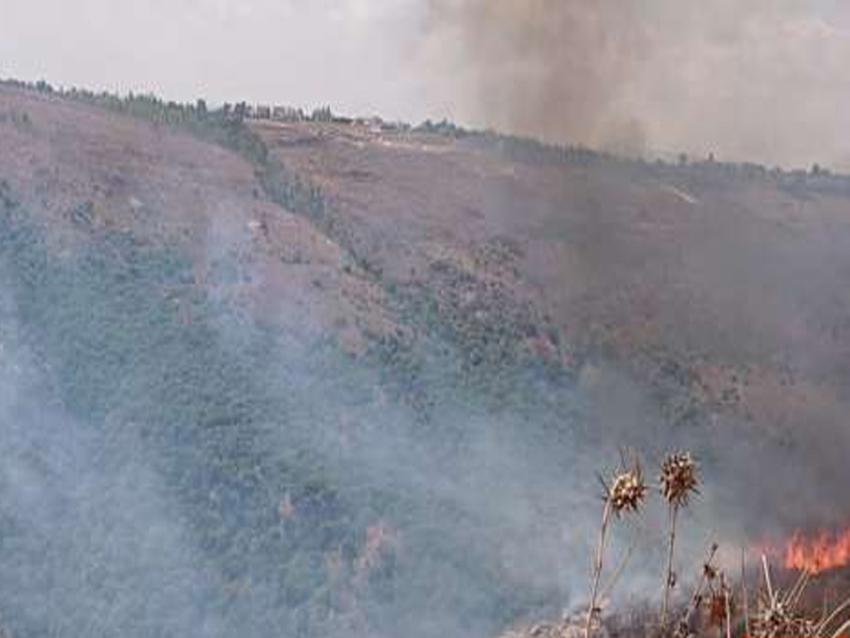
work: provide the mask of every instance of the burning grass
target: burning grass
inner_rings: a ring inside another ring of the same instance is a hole
[[[670,510],[670,528],[661,614],[639,613],[634,609],[604,618],[598,602],[607,535],[612,521],[639,514],[647,501],[649,492],[637,455],[633,454],[628,462],[622,453],[620,468],[608,481],[600,477],[604,490],[604,506],[597,551],[592,572],[590,605],[584,618],[567,617],[559,623],[534,625],[528,631],[505,634],[505,638],[551,638],[607,636],[647,636],[653,638],[697,638],[701,636],[717,636],[723,638],[842,638],[850,635],[850,595],[841,596],[835,604],[824,603],[820,613],[813,612],[807,594],[817,582],[817,577],[831,567],[847,566],[850,547],[850,532],[832,537],[822,535],[810,540],[796,534],[785,547],[783,568],[798,573],[786,589],[778,585],[766,553],[761,553],[757,583],[748,580],[745,549],[741,553],[741,573],[737,581],[719,565],[717,542],[711,545],[699,569],[688,603],[675,605],[670,596],[677,579],[671,566],[676,535],[676,514],[680,508],[688,506],[699,485],[697,465],[689,452],[677,452],[664,457],[660,467],[658,492]],[[605,590],[607,595],[616,583],[626,565],[620,565]]]
[[[821,532],[813,537],[807,537],[800,533],[794,535],[787,543],[784,549],[784,566],[789,569],[806,570],[814,574],[820,573],[833,569],[850,565],[850,528],[837,534],[831,535],[826,532]]]

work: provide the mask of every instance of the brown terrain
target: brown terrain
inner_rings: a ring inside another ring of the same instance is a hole
[[[422,284],[453,305],[478,308],[478,319],[511,311],[564,336],[564,342],[530,326],[525,344],[536,353],[570,366],[581,349],[598,348],[649,381],[669,358],[685,368],[705,402],[735,408],[750,416],[793,423],[838,419],[843,405],[843,375],[850,350],[850,300],[842,288],[850,268],[850,198],[829,192],[782,190],[771,179],[731,179],[668,168],[655,174],[629,165],[576,165],[512,160],[491,149],[436,134],[386,131],[348,124],[255,122],[250,124],[287,169],[320,188],[331,203],[340,231],[329,233],[267,199],[249,163],[228,150],[150,124],[51,96],[4,87],[0,91],[3,178],[52,221],[50,228],[56,243],[101,226],[127,228],[153,241],[176,240],[194,248],[199,279],[204,276],[205,248],[216,224],[229,224],[253,238],[250,258],[263,263],[263,277],[253,299],[260,309],[284,295],[353,347],[366,335],[398,329],[382,300],[382,286]],[[377,269],[379,280],[344,265],[353,252]],[[81,202],[92,203],[84,219],[72,212]],[[11,115],[27,112],[31,125],[15,124]]]
[[[0,179],[46,231],[49,251],[57,259],[106,229],[129,233],[141,243],[176,246],[191,255],[193,283],[202,287],[215,280],[217,292],[256,319],[279,326],[305,341],[330,338],[355,362],[380,348],[408,349],[429,335],[438,334],[457,354],[458,366],[472,378],[515,366],[536,365],[571,380],[587,400],[587,418],[610,448],[651,439],[657,446],[693,439],[720,473],[737,463],[744,468],[738,476],[718,479],[718,485],[746,486],[740,500],[726,509],[709,489],[708,500],[723,516],[745,504],[763,503],[765,516],[745,515],[744,531],[763,535],[775,521],[783,535],[801,527],[847,525],[845,461],[850,429],[846,422],[850,373],[850,190],[839,177],[808,172],[791,173],[712,162],[654,164],[597,156],[561,159],[520,153],[479,136],[343,122],[249,120],[247,124],[285,173],[323,196],[322,214],[289,209],[270,193],[262,172],[247,157],[178,129],[52,94],[2,85],[0,89]],[[391,533],[391,524],[373,523],[355,564],[371,569]],[[192,306],[179,294],[162,291],[190,325]],[[238,275],[219,272],[222,254],[234,258]],[[298,511],[286,495],[287,517]],[[819,498],[802,498],[817,486]],[[726,449],[731,461],[717,460]]]
[[[348,126],[259,122],[252,125],[285,166],[319,186],[331,200],[343,230],[336,234],[354,251],[369,258],[385,284],[416,284],[434,290],[444,320],[473,309],[472,321],[498,321],[510,314],[528,351],[574,369],[583,383],[605,382],[597,360],[613,361],[641,384],[651,386],[670,422],[684,421],[696,411],[716,419],[730,412],[756,428],[769,423],[773,433],[820,427],[850,434],[845,425],[847,366],[850,344],[850,299],[843,290],[850,269],[850,198],[842,193],[782,188],[772,179],[723,176],[710,165],[691,170],[669,167],[654,172],[635,165],[575,165],[514,160],[470,142],[421,133],[373,132]]]

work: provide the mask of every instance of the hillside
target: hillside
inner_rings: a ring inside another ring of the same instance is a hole
[[[714,162],[646,163],[437,126],[406,129],[358,123],[224,119],[141,100],[131,107],[87,94],[67,96],[6,84],[0,88],[0,444],[5,467],[0,484],[0,624],[18,635],[492,636],[521,618],[556,613],[586,597],[587,549],[599,510],[592,477],[624,445],[657,455],[678,444],[696,449],[705,471],[704,514],[692,527],[734,540],[846,523],[847,363],[850,352],[850,180],[820,172],[789,172]]]

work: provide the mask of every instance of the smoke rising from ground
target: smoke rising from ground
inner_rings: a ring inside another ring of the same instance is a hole
[[[562,0],[428,0],[428,55],[439,61],[440,72],[454,70],[452,85],[471,120],[551,140],[592,145],[635,154],[683,150],[704,156],[712,152],[725,158],[799,165],[816,161],[842,166],[850,155],[850,145],[835,135],[850,123],[846,105],[850,92],[839,78],[850,55],[850,12],[834,3],[752,2],[744,4],[722,0],[696,5],[668,0],[633,2]]]
[[[591,459],[554,453],[550,439],[525,437],[533,423],[511,412],[496,419],[473,402],[460,402],[445,371],[456,367],[453,353],[437,356],[430,373],[440,408],[426,429],[410,406],[381,397],[379,370],[349,360],[310,335],[313,321],[283,299],[279,311],[292,317],[291,330],[270,332],[242,312],[238,290],[250,280],[261,285],[265,270],[253,260],[251,234],[231,222],[211,223],[200,269],[206,273],[188,325],[159,285],[181,296],[191,291],[182,253],[143,250],[119,234],[105,234],[47,260],[37,214],[12,207],[2,219],[5,234],[0,243],[0,450],[5,460],[0,478],[0,520],[3,530],[0,624],[24,635],[228,636],[233,635],[474,636],[491,635],[512,611],[506,606],[571,604],[584,580],[588,515],[598,509],[595,496],[561,489]],[[572,427],[563,428],[563,441],[572,440]]]
[[[652,401],[624,377],[616,394],[606,382],[605,400],[528,375],[512,378],[526,397],[493,412],[476,393],[458,392],[459,354],[437,339],[425,344],[421,381],[434,406],[426,423],[412,406],[393,397],[379,368],[343,357],[312,334],[312,319],[284,298],[279,305],[288,329],[271,331],[247,313],[238,292],[249,282],[262,287],[268,272],[257,259],[251,234],[230,220],[210,222],[198,267],[202,283],[195,290],[184,253],[144,249],[120,234],[96,236],[56,257],[47,252],[35,212],[3,218],[0,301],[0,451],[6,459],[0,479],[0,520],[4,528],[0,620],[22,634],[151,636],[312,635],[448,637],[489,636],[524,612],[548,617],[584,601],[590,547],[601,508],[594,472],[611,470],[618,459],[610,441],[640,449],[654,461],[667,445],[696,443],[690,431],[672,433],[661,427]],[[629,573],[619,591],[639,596],[655,589],[657,563],[648,561]],[[641,548],[656,550],[661,512],[656,504],[640,522]],[[180,298],[197,295],[189,323],[163,291]],[[698,509],[687,551],[701,547],[705,528]],[[612,555],[619,554],[635,532],[620,528],[612,540]],[[705,486],[706,511],[725,500]]]

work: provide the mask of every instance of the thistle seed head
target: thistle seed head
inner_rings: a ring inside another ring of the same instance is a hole
[[[690,453],[684,452],[669,454],[662,462],[659,480],[661,494],[671,505],[680,506],[686,506],[692,493],[698,493],[697,466]]]
[[[624,513],[637,512],[645,500],[648,490],[639,464],[636,459],[630,467],[623,467],[619,473],[615,475],[610,484],[605,486],[606,492],[605,497],[614,513],[619,516]]]

